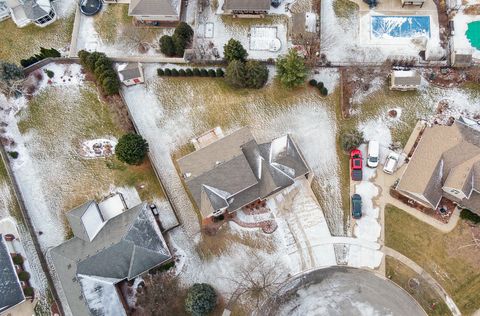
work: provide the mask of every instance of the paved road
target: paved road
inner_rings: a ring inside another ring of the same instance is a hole
[[[394,315],[407,315],[411,316],[426,315],[422,308],[409,294],[389,280],[380,277],[372,272],[366,270],[342,267],[332,267],[327,269],[314,270],[299,276],[287,283],[283,288],[288,289],[285,294],[295,294],[286,299],[287,295],[277,296],[277,300],[272,299],[265,304],[266,309],[258,313],[264,315]]]

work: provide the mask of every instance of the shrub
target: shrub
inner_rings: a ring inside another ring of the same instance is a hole
[[[20,281],[24,281],[25,282],[29,280],[30,279],[30,275],[29,273],[25,271],[22,271],[18,273],[18,277]]]
[[[54,77],[54,72],[50,70],[46,69],[44,69],[44,71],[48,77],[49,79],[50,77],[50,79]]]
[[[115,73],[115,77],[110,76],[106,78],[102,81],[102,86],[103,90],[106,95],[113,95],[118,93],[120,88],[120,83]]]
[[[229,63],[226,69],[225,78],[226,82],[233,87],[238,88],[244,88],[246,83],[246,72],[245,65],[242,61],[236,60],[234,60]]]
[[[224,72],[221,68],[217,68],[216,71],[216,76],[218,77],[222,77],[224,76]]]
[[[33,297],[34,293],[34,289],[30,287],[25,287],[27,288],[23,289],[24,295],[27,297]]]
[[[4,62],[0,62],[0,81],[4,81],[7,85],[13,84],[13,81],[16,81],[24,78],[24,73],[22,68],[12,63]]]
[[[165,76],[171,76],[172,75],[172,71],[168,68],[167,67],[164,71]]]
[[[200,68],[200,76],[203,77],[207,77],[208,75],[208,71],[206,69],[202,68],[201,70]]]
[[[320,91],[324,86],[324,83],[322,82],[318,82],[316,86]]]
[[[249,88],[254,88],[258,89],[264,86],[268,79],[268,71],[267,66],[257,61],[247,61],[245,64],[246,79],[245,86]]]
[[[164,76],[165,74],[164,70],[160,68],[158,68],[157,71],[157,75],[160,76]]]
[[[141,135],[131,133],[123,135],[119,140],[115,148],[115,152],[118,159],[121,161],[131,165],[137,165],[142,163],[148,151],[148,143],[143,139]]]
[[[177,77],[179,74],[178,70],[174,68],[171,72],[172,76]]]
[[[180,37],[184,39],[186,43],[190,42],[190,41],[193,36],[194,32],[192,28],[188,24],[184,22],[180,22],[175,29],[174,34],[174,36]]]
[[[206,315],[212,311],[216,307],[217,295],[214,289],[211,285],[203,283],[196,283],[188,290],[187,295],[185,301],[185,310],[195,316],[201,316]]]
[[[185,70],[187,76],[193,76],[194,73],[193,72],[191,68],[187,68],[186,71]]]
[[[309,79],[309,85],[315,87],[317,86],[317,81],[315,79],[311,79],[310,81]]]
[[[465,220],[467,220],[475,224],[476,224],[480,223],[480,216],[474,213],[467,209],[463,209],[460,214],[460,217]]]
[[[200,76],[201,74],[200,75],[200,70],[198,68],[194,68],[193,71],[193,75],[196,76]]]
[[[280,81],[285,87],[290,88],[294,88],[299,86],[303,84],[306,78],[307,74],[307,70],[303,59],[294,49],[290,49],[287,55],[279,57],[277,61],[277,75]]]
[[[350,151],[355,148],[357,148],[360,144],[364,142],[364,138],[363,133],[355,129],[353,129],[343,133],[340,135],[341,141],[341,145],[344,150],[349,152]]]
[[[24,260],[22,256],[18,254],[16,255],[12,258],[14,264],[18,265],[22,265],[24,262]]]
[[[230,62],[236,60],[243,61],[247,58],[248,54],[247,52],[239,41],[232,38],[224,45],[224,57],[226,61]]]
[[[19,154],[18,152],[14,151],[9,151],[8,154],[11,158],[16,159],[18,158]]]
[[[186,76],[186,71],[183,69],[181,69],[178,71],[179,75],[180,76]]]
[[[211,69],[209,69],[208,72],[208,76],[211,77],[216,77],[216,73],[215,70]]]
[[[169,57],[171,57],[175,55],[175,48],[173,40],[171,36],[167,35],[163,35],[160,39],[159,43],[160,45],[160,49],[163,54]]]
[[[328,89],[326,87],[322,87],[320,90],[321,95],[323,96],[327,96],[328,94]]]
[[[172,36],[172,40],[174,45],[175,51],[175,55],[179,57],[183,57],[185,49],[187,45],[187,40],[184,38],[178,35],[175,34]]]
[[[160,266],[159,269],[160,272],[168,271],[169,270],[175,266],[175,261],[170,261],[172,262],[169,262]]]

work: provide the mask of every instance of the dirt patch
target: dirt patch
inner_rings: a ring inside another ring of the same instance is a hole
[[[480,226],[461,221],[458,228],[460,229],[461,233],[452,237],[449,243],[446,244],[448,254],[453,257],[460,258],[480,270]]]
[[[457,87],[464,83],[467,79],[467,73],[464,69],[448,68],[436,67],[438,68],[430,68],[427,70],[425,70],[425,78],[432,84],[441,87]]]

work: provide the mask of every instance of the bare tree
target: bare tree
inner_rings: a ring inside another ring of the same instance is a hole
[[[320,42],[319,38],[316,33],[312,34],[307,34],[295,36],[292,40],[294,44],[302,46],[305,52],[305,61],[308,66],[313,67],[315,66],[319,58],[320,54]]]
[[[236,269],[229,280],[234,283],[236,289],[232,296],[233,297],[233,301],[238,300],[243,303],[248,303],[247,309],[257,309],[269,297],[274,294],[280,285],[286,280],[288,275],[284,266],[278,260],[270,261],[263,258],[253,251],[252,251],[247,254],[248,262]]]
[[[164,272],[153,275],[149,275],[144,279],[145,285],[144,287],[138,289],[137,294],[136,311],[133,315],[142,316],[184,315],[186,314],[183,306],[185,294],[185,290],[180,286],[179,281],[172,272]]]

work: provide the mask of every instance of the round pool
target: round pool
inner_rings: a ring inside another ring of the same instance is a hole
[[[80,6],[80,10],[83,14],[88,16],[92,16],[96,14],[101,10],[102,6],[102,0],[81,0],[79,4]]]
[[[468,28],[466,32],[466,36],[469,41],[473,47],[479,50],[480,50],[480,21],[473,21],[475,22],[468,23]]]

